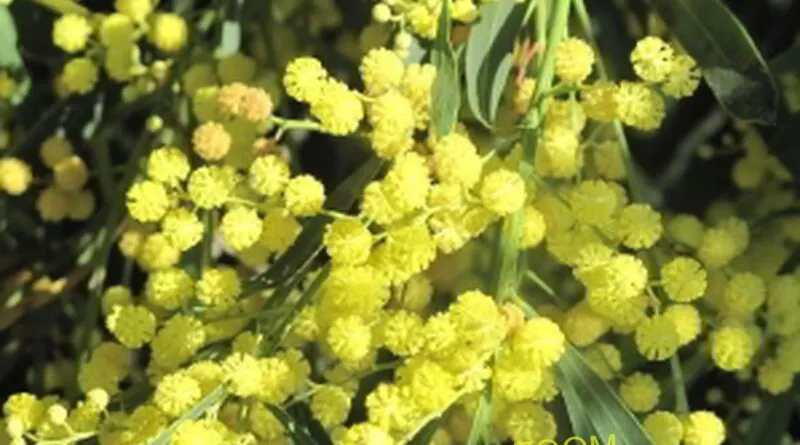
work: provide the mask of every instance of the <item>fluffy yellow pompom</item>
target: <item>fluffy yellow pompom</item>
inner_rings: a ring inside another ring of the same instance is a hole
[[[738,371],[747,367],[755,352],[755,347],[753,339],[748,331],[745,327],[738,325],[732,324],[726,326],[720,327],[711,334],[711,356],[715,364],[721,369],[725,371]]]
[[[690,414],[684,421],[684,434],[683,443],[686,445],[720,445],[725,441],[726,435],[726,429],[724,423],[714,413],[707,411],[698,411]]]
[[[641,322],[636,330],[635,336],[635,340],[638,351],[649,360],[656,361],[663,361],[668,359],[676,353],[681,341],[677,327],[670,318],[662,315],[656,315]]]
[[[617,89],[614,96],[620,120],[627,125],[646,131],[650,131],[659,127],[665,115],[664,101],[659,93],[651,89],[646,85],[642,83],[623,81]]]
[[[291,179],[287,185],[284,194],[287,210],[292,214],[296,216],[312,216],[321,211],[325,198],[324,188],[322,184],[311,175],[301,175]]]
[[[687,345],[696,339],[702,331],[702,321],[700,313],[694,305],[686,304],[676,304],[668,307],[663,315],[674,324],[678,334],[680,346]]]
[[[207,161],[216,161],[221,159],[229,152],[232,142],[231,136],[222,124],[215,122],[207,122],[197,127],[192,134],[192,146],[195,152],[202,158]]]
[[[123,14],[117,13],[113,13],[103,18],[98,31],[101,43],[107,47],[117,47],[126,46],[132,44],[135,38],[135,26],[131,18]]]
[[[153,403],[165,413],[173,417],[179,417],[191,408],[202,396],[201,389],[197,381],[188,375],[182,372],[172,374],[168,375],[158,382],[153,398]]]
[[[76,58],[71,60],[64,66],[61,79],[67,92],[82,95],[87,94],[93,90],[98,80],[98,69],[94,62],[88,58]]]
[[[335,136],[343,136],[355,132],[364,116],[364,108],[360,98],[343,83],[339,81],[329,79],[322,82],[320,94],[311,103],[311,114],[320,121],[323,130]]]
[[[566,82],[571,83],[582,83],[591,73],[595,58],[593,50],[587,43],[580,39],[576,38],[570,38],[559,43],[556,49],[556,55],[555,70],[557,75]]]
[[[395,91],[391,91],[377,97],[369,106],[369,120],[373,127],[373,131],[371,135],[372,147],[379,156],[388,159],[392,159],[410,149],[413,144],[413,133],[415,126],[415,121],[413,105],[410,100]]]
[[[494,213],[500,216],[506,216],[517,211],[524,205],[526,198],[526,191],[525,182],[519,174],[506,169],[498,169],[485,176],[480,187],[480,195],[482,204]]]
[[[624,245],[636,249],[640,249],[652,247],[660,238],[663,231],[663,227],[661,221],[661,215],[648,205],[644,204],[631,204],[623,209],[620,214],[617,224],[617,234],[621,239]]]
[[[226,244],[236,251],[241,251],[255,244],[260,238],[262,231],[262,221],[256,210],[243,207],[240,206],[226,212],[222,219],[220,230],[222,237]]]
[[[639,413],[645,413],[650,411],[657,405],[661,395],[661,390],[658,383],[652,375],[638,372],[626,378],[620,385],[620,396],[625,404],[633,411]]]
[[[67,14],[56,20],[53,26],[53,41],[56,46],[69,53],[76,53],[86,48],[89,38],[92,33],[92,26],[86,18],[76,14]]]
[[[163,147],[153,151],[148,157],[147,162],[147,173],[150,178],[154,180],[170,186],[175,186],[187,178],[190,170],[189,160],[186,156],[180,149],[173,147]]]
[[[645,430],[653,439],[655,444],[662,445],[679,445],[684,435],[684,426],[680,419],[674,414],[664,411],[656,411],[645,418],[643,425]]]
[[[226,202],[237,182],[231,171],[215,166],[205,166],[196,170],[190,175],[188,183],[188,190],[189,198],[199,207],[205,209],[210,209],[222,206]]]
[[[127,192],[127,207],[131,217],[140,222],[157,222],[165,215],[170,206],[170,200],[166,190],[162,184],[154,181],[145,180],[134,184]]]
[[[357,220],[351,219],[339,219],[326,226],[323,243],[334,264],[353,265],[361,264],[367,261],[373,244],[373,237],[371,233],[364,224]]]
[[[441,182],[459,184],[470,189],[479,181],[482,166],[481,160],[477,153],[477,149],[469,138],[458,133],[451,133],[438,140],[433,148],[433,155],[434,171]]]
[[[638,41],[634,49],[631,53],[630,57],[635,73],[642,79],[647,82],[657,83],[662,81],[669,75],[673,68],[674,60],[674,49],[658,37],[649,36]]]
[[[150,40],[156,47],[165,52],[175,52],[181,49],[186,45],[188,38],[188,27],[185,20],[181,16],[171,13],[158,13],[153,17],[148,36]]]
[[[350,316],[339,318],[334,321],[326,335],[327,342],[334,354],[346,362],[357,362],[366,356],[370,351],[372,347],[372,335],[370,327],[358,316]]]
[[[19,196],[27,190],[33,179],[31,168],[23,161],[17,158],[10,157],[0,158],[0,190],[14,196]]]
[[[131,305],[116,306],[107,318],[106,323],[108,328],[121,343],[129,348],[136,349],[149,342],[155,335],[156,322],[154,314],[144,307]]]
[[[47,139],[43,142],[39,153],[43,163],[48,167],[52,168],[60,161],[73,155],[74,151],[72,144],[65,138],[58,136],[54,136]]]
[[[115,7],[117,11],[129,17],[137,22],[142,22],[153,9],[153,0],[115,0]]]
[[[290,170],[288,164],[277,156],[273,155],[267,155],[256,158],[249,168],[248,183],[253,190],[260,194],[267,196],[274,196],[283,191],[289,180],[290,174]]]
[[[238,276],[235,270],[229,267],[223,266],[204,270],[202,275],[196,286],[196,290],[197,298],[206,305],[222,308],[228,308],[232,306],[235,299],[241,291],[241,287]]]
[[[569,204],[577,220],[583,223],[597,225],[603,225],[609,222],[614,215],[618,212],[620,205],[619,197],[615,189],[609,182],[597,180],[581,181],[571,192],[569,196]]]
[[[723,298],[724,310],[733,315],[744,316],[752,313],[758,309],[766,300],[766,290],[764,282],[759,276],[749,272],[735,274],[729,281],[724,291]]]
[[[390,89],[399,85],[404,73],[404,68],[401,60],[394,51],[383,48],[377,48],[369,51],[362,60],[360,66],[360,72],[367,91],[370,95],[376,96],[385,93]]]
[[[83,188],[88,180],[89,173],[86,165],[80,157],[73,155],[58,162],[53,169],[53,177],[55,185],[64,190],[70,192],[76,192]]]
[[[283,84],[288,94],[299,101],[310,103],[314,103],[319,102],[328,74],[318,59],[307,57],[300,57],[291,61],[287,67],[283,79]]]
[[[669,298],[678,302],[690,302],[702,297],[706,290],[707,284],[707,273],[700,263],[693,259],[688,257],[678,257],[671,260],[661,268],[661,275],[662,285]]]

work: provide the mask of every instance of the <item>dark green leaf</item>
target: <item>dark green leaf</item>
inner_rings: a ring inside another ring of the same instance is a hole
[[[479,21],[472,27],[466,47],[465,64],[465,77],[468,103],[473,113],[480,122],[489,127],[493,121],[513,63],[513,51],[516,38],[524,20],[527,5],[513,0],[498,0],[481,7]]]
[[[0,68],[16,70],[21,67],[22,61],[18,49],[18,37],[15,22],[7,6],[0,6]]]
[[[615,392],[597,375],[574,347],[569,346],[566,354],[558,364],[558,370],[567,408],[571,415],[579,425],[572,424],[578,434],[584,433],[577,428],[588,429],[580,414],[588,418],[593,428],[602,439],[614,435],[619,443],[640,445],[653,444],[652,440],[644,430],[634,414],[627,408],[623,404]]]
[[[300,428],[292,416],[279,406],[268,404],[267,407],[284,426],[295,445],[317,445],[317,442],[305,430]]]
[[[466,445],[477,445],[486,442],[486,434],[490,427],[492,418],[491,386],[487,386],[487,388],[483,391],[479,400],[479,403],[474,415],[469,436]]]
[[[415,434],[407,443],[409,445],[426,445],[430,444],[436,432],[439,428],[442,422],[442,417],[437,417],[430,421]]]
[[[457,59],[450,40],[451,21],[449,13],[449,1],[443,1],[440,15],[438,32],[432,52],[432,61],[437,69],[437,73],[432,90],[432,104],[433,110],[432,115],[433,127],[437,136],[443,136],[451,132],[457,121],[461,104],[460,81]]]
[[[582,402],[580,398],[572,385],[563,381],[560,386],[566,409],[567,414],[569,418],[574,435],[578,437],[587,438],[596,435],[595,430],[587,413],[582,406]]]
[[[304,226],[303,230],[293,245],[283,254],[276,261],[265,273],[255,277],[248,283],[247,292],[254,292],[275,286],[286,281],[316,257],[321,249],[321,241],[325,225],[330,221],[329,217],[320,215],[308,221]],[[365,185],[376,176],[382,165],[383,161],[376,157],[372,157],[360,167],[349,177],[339,185],[329,197],[326,203],[326,209],[338,211],[347,211],[359,197]]]
[[[272,355],[283,340],[292,322],[300,311],[310,303],[313,297],[322,285],[330,272],[330,264],[326,264],[319,272],[307,289],[304,290],[300,298],[293,306],[293,311],[278,322],[274,326],[270,326],[270,337],[273,341],[265,344],[265,351],[267,355]],[[283,304],[308,271],[304,269],[291,280],[280,286],[272,295],[269,302],[269,308],[276,308]]]
[[[791,416],[793,409],[794,389],[777,396],[770,396],[763,401],[762,407],[752,420],[750,428],[744,442],[745,445],[777,444],[782,443],[782,439],[790,425]]]
[[[771,60],[769,64],[771,71],[777,76],[787,73],[796,73],[800,72],[800,44],[796,44]]]
[[[725,110],[734,117],[745,121],[769,124],[775,122],[778,105],[778,91],[763,57],[742,24],[721,0],[653,0],[653,4],[686,49],[697,61],[709,86]]]

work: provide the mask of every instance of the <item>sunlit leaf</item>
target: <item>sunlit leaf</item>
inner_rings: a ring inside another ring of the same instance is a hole
[[[510,72],[513,66],[513,56],[514,44],[527,11],[532,0],[522,3],[512,0],[500,0],[481,6],[479,21],[471,29],[465,52],[465,74],[467,97],[470,108],[478,120],[489,128],[495,118],[496,112]]]
[[[434,131],[437,136],[442,136],[451,132],[458,119],[461,102],[461,89],[457,57],[453,49],[450,39],[451,21],[449,11],[449,1],[443,1],[440,15],[438,32],[432,52],[432,62],[437,69],[437,74],[432,89],[432,117]]]

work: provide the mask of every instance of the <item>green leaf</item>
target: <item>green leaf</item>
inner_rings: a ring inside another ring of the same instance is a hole
[[[432,62],[437,69],[437,73],[432,90],[432,119],[436,136],[444,136],[451,132],[457,121],[461,103],[460,80],[457,58],[450,40],[451,20],[449,12],[449,1],[442,1],[442,7],[439,19],[439,25],[437,37],[434,43],[432,54]]]
[[[22,60],[18,50],[18,38],[16,25],[8,6],[0,6],[0,68],[16,70],[22,66]]]
[[[777,396],[770,396],[763,402],[762,407],[753,419],[744,443],[746,445],[778,444],[782,443],[782,439],[790,425],[791,416],[794,406],[793,400],[795,393],[794,389]]]
[[[295,243],[283,254],[276,261],[266,272],[253,278],[247,285],[247,292],[251,293],[275,286],[286,281],[312,261],[322,249],[321,242],[325,225],[331,220],[328,216],[321,215],[311,219],[307,222]],[[372,157],[339,185],[329,197],[326,203],[326,209],[338,211],[347,211],[357,200],[366,184],[376,176],[383,165],[383,161],[376,157]]]
[[[492,419],[491,387],[490,385],[482,392],[478,406],[474,414],[470,432],[466,445],[477,445],[481,443],[486,443],[486,433],[490,426]]]
[[[430,444],[436,432],[439,428],[442,422],[442,417],[440,416],[431,420],[414,435],[407,443],[407,445],[426,445]]]
[[[778,92],[767,65],[755,44],[743,25],[721,0],[654,0],[653,4],[669,27],[677,36],[683,46],[697,61],[709,86],[725,110],[734,117],[748,122],[771,124],[776,120],[778,104]]]
[[[300,428],[292,416],[279,406],[271,404],[266,404],[267,407],[284,426],[292,440],[292,443],[296,445],[317,445],[317,442],[310,436],[308,432]]]
[[[652,444],[653,442],[633,413],[625,406],[614,391],[595,373],[577,350],[570,345],[566,354],[558,364],[558,370],[561,381],[561,387],[570,416],[575,418],[578,424],[573,426],[579,435],[583,433],[582,429],[588,429],[581,415],[587,418],[596,432],[602,439],[614,435],[620,443],[641,445]]]
[[[597,434],[587,413],[582,406],[582,402],[580,398],[572,385],[563,381],[559,386],[561,390],[566,409],[567,415],[570,421],[574,436],[588,438]]]
[[[796,44],[789,48],[779,55],[775,57],[770,61],[769,65],[774,75],[778,76],[782,74],[791,73],[796,73],[800,72],[800,44]]]
[[[499,0],[481,7],[479,21],[473,25],[466,45],[465,64],[465,77],[468,103],[473,113],[480,122],[489,128],[495,119],[496,112],[510,72],[513,66],[513,51],[516,38],[523,23],[528,5],[513,0]],[[527,0],[529,5],[535,0]]]

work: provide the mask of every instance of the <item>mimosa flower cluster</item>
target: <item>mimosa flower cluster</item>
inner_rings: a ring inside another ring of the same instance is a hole
[[[98,322],[81,325],[84,350],[70,383],[55,370],[54,394],[15,393],[4,402],[1,443],[136,445],[287,444],[313,428],[338,445],[403,445],[434,424],[430,444],[465,443],[477,431],[486,443],[538,443],[559,438],[559,407],[569,382],[561,368],[567,354],[577,354],[656,445],[721,445],[733,431],[714,411],[673,400],[676,370],[688,356],[719,372],[730,373],[760,395],[789,392],[800,366],[800,270],[784,266],[800,240],[800,219],[785,210],[798,206],[790,175],[755,129],[738,121],[720,151],[741,154],[730,171],[742,199],[714,201],[702,217],[674,212],[642,199],[640,173],[631,158],[624,131],[658,131],[674,102],[693,95],[700,85],[700,67],[679,45],[656,36],[640,38],[628,56],[635,78],[611,80],[599,69],[601,58],[588,35],[559,38],[552,48],[552,77],[544,81],[539,70],[508,77],[498,113],[513,121],[511,134],[489,134],[463,109],[447,131],[438,131],[436,92],[442,72],[431,58],[409,60],[412,41],[425,46],[438,37],[442,8],[461,27],[479,22],[482,0],[386,0],[371,7],[373,23],[343,55],[352,55],[349,74],[308,50],[287,57],[274,38],[221,56],[191,45],[204,20],[168,11],[150,0],[116,0],[113,12],[94,13],[77,4],[54,19],[52,41],[66,56],[52,89],[66,101],[114,87],[122,103],[135,105],[164,92],[175,103],[154,107],[142,130],[141,150],[122,175],[98,170],[102,158],[89,160],[61,130],[43,139],[36,159],[0,154],[0,191],[11,200],[35,193],[39,219],[54,227],[65,220],[85,221],[101,209],[92,188],[106,172],[120,189],[117,224],[105,235],[128,269],[122,279],[91,274]],[[374,167],[371,177],[353,178],[350,204],[329,184],[305,169],[295,143],[311,134],[353,142]],[[314,1],[309,25],[317,37],[343,18],[332,2]],[[285,0],[269,11],[280,31],[299,9]],[[13,78],[0,71],[0,100],[10,100],[17,87]]]

